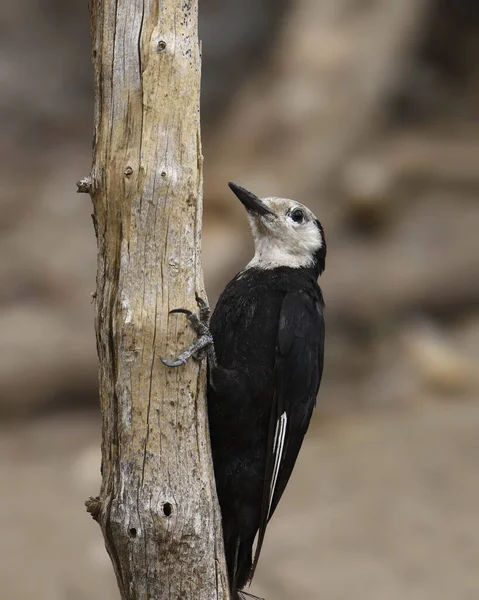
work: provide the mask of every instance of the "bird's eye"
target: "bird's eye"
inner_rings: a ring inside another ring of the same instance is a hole
[[[292,220],[297,223],[301,223],[303,221],[304,217],[304,211],[298,208],[296,208],[296,209],[292,211],[291,215],[290,215]]]

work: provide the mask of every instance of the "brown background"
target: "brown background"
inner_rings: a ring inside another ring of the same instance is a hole
[[[207,284],[212,304],[228,279],[252,254],[244,212],[225,185],[230,179],[262,195],[290,196],[311,206],[325,226],[329,253],[322,284],[327,304],[327,359],[318,410],[296,470],[268,534],[253,591],[272,599],[371,600],[476,600],[479,596],[479,217],[479,11],[475,0],[402,0],[203,0],[200,4],[204,62],[203,107],[205,166],[204,256]],[[92,107],[88,13],[84,1],[25,0],[4,5],[0,25],[1,200],[0,285],[2,355],[0,362],[0,595],[7,600],[111,600],[119,598],[98,527],[84,513],[83,500],[99,490],[99,425],[96,391],[96,361],[90,295],[94,290],[95,248],[89,197],[75,194],[75,181],[88,173],[91,159]]]

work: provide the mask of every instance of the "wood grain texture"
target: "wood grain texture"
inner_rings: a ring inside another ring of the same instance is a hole
[[[177,306],[196,310],[195,291],[204,296],[200,243],[202,208],[202,162],[199,115],[200,57],[197,30],[197,0],[90,0],[95,88],[94,152],[90,191],[94,206],[94,221],[98,244],[96,331],[100,370],[100,390],[102,421],[102,485],[99,499],[89,503],[90,513],[99,520],[123,600],[228,599],[220,521],[210,454],[205,397],[205,366],[193,361],[177,370],[169,370],[160,363],[159,356],[171,356],[194,339],[184,317],[167,313]]]

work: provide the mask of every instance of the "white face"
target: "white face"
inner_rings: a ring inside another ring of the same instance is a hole
[[[306,207],[298,202],[284,198],[270,197],[261,199],[263,203],[274,212],[274,215],[267,214],[262,216],[250,213],[248,215],[255,246],[255,256],[246,268],[257,267],[265,269],[271,269],[281,266],[297,268],[314,266],[314,255],[324,244],[320,230],[317,225],[315,215]]]

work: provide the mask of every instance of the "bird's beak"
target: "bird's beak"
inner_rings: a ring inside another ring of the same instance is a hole
[[[274,211],[267,207],[263,201],[252,193],[241,187],[231,182],[228,183],[230,188],[239,199],[250,214],[261,216],[270,215],[275,215]]]

